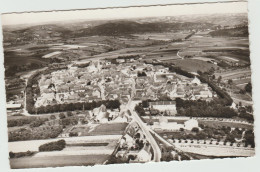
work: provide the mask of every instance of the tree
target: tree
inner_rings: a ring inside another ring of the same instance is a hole
[[[184,128],[181,128],[178,130],[183,131],[184,131]]]
[[[215,70],[214,67],[211,67],[209,70],[209,74],[212,75],[213,74]]]
[[[249,130],[245,132],[245,139],[246,145],[252,145],[250,146],[255,147],[254,134],[252,130]]]
[[[198,70],[197,73],[200,75],[202,75],[202,71]]]
[[[149,103],[148,100],[146,100],[142,102],[142,104],[144,108],[148,108],[149,107]]]
[[[73,113],[70,111],[68,111],[67,114],[68,117],[73,116]]]
[[[14,154],[11,150],[11,152],[9,152],[9,156],[10,158],[14,158],[15,156],[15,152]]]
[[[55,115],[51,115],[50,118],[51,120],[55,120],[56,118],[56,116]]]
[[[235,137],[233,135],[229,134],[230,135],[227,135],[225,142],[229,142],[234,143],[235,141]]]
[[[222,76],[219,76],[217,80],[218,83],[220,83],[222,79]]]
[[[199,128],[195,127],[193,127],[191,131],[197,133],[199,132]]]
[[[64,149],[66,145],[66,144],[65,140],[61,139],[63,140],[57,140],[59,141],[47,143],[40,146],[39,149],[40,152],[49,151],[60,151]]]
[[[228,82],[229,85],[232,85],[233,84],[233,80],[231,79],[229,79]]]
[[[67,118],[66,117],[64,113],[60,113],[59,116],[60,120],[61,119]]]
[[[250,81],[245,87],[245,91],[251,94],[252,92],[252,85]]]

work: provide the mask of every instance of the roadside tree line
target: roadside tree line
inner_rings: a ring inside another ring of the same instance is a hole
[[[47,127],[47,126],[42,129],[38,129],[24,128],[19,129],[12,132],[8,132],[8,141],[10,142],[17,141],[32,140],[36,140],[47,139],[59,137],[57,136],[63,131],[63,127],[61,126],[53,126]]]
[[[95,108],[99,107],[103,104],[109,109],[117,109],[120,107],[120,103],[119,100],[102,100],[104,101],[100,101],[96,102],[97,101],[89,102],[81,102],[73,103],[65,104],[67,103],[62,104],[58,104],[43,106],[37,108],[33,107],[30,109],[30,113],[35,114],[42,114],[49,113],[62,112],[78,110],[92,110]]]

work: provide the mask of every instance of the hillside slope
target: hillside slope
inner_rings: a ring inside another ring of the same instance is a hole
[[[216,36],[225,37],[248,37],[249,33],[248,32],[248,26],[242,26],[240,27],[233,28],[227,29],[222,29],[210,32],[209,34],[212,36],[218,37]]]

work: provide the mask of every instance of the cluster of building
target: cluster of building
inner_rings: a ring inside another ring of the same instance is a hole
[[[154,65],[137,62],[131,59],[127,61],[119,61],[117,65],[108,60],[89,62],[88,67],[83,67],[71,66],[67,69],[56,71],[42,76],[38,83],[40,90],[40,96],[35,98],[35,106],[38,107],[59,103],[57,104],[81,102],[88,102],[104,100],[113,100],[118,99],[123,102],[127,102],[132,98],[136,100],[148,100],[146,99],[157,100],[166,96],[172,99],[179,97],[180,98],[195,100],[200,99],[211,99],[214,95],[211,89],[207,84],[201,83],[198,78],[192,78],[192,79],[178,75],[169,71],[169,69],[160,65]]]
[[[110,121],[113,122],[117,122],[121,123],[123,122],[127,122],[131,119],[129,119],[129,114],[128,112],[121,109],[119,110],[117,109],[112,111],[112,110],[106,108],[106,106],[102,104],[100,107],[95,108],[91,111],[84,111],[87,112],[79,116],[79,124],[81,121],[85,122],[87,121],[88,123],[91,119],[92,122],[106,123]]]
[[[154,122],[152,126],[151,124],[151,128],[155,131],[179,131],[181,128],[186,130],[190,130],[190,132],[193,128],[197,128],[200,129],[198,123],[198,121],[194,119],[190,119],[186,121],[183,123],[172,122],[168,122],[168,119],[164,116],[159,116],[159,122]]]
[[[116,153],[116,157],[122,158],[129,159],[129,163],[142,162],[147,162],[151,161],[152,156],[151,151],[151,146],[148,141],[147,141],[145,136],[142,131],[137,124],[138,123],[132,123],[129,130],[127,132],[122,138],[120,141],[119,146],[118,152]]]

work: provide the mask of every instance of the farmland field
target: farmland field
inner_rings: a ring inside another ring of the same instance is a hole
[[[42,157],[26,157],[20,158],[10,159],[10,164],[11,168],[15,169],[20,168],[34,168],[49,167],[53,167],[72,166],[85,166],[90,165],[101,164],[105,162],[109,157],[109,155],[71,155],[67,156],[62,156]]]
[[[111,140],[117,140],[122,136],[120,135],[97,135],[99,136],[94,136],[76,137],[58,138],[53,139],[39,140],[20,141],[13,142],[9,142],[8,144],[9,148],[9,153],[10,151],[15,152],[25,152],[29,150],[30,151],[38,151],[38,147],[43,144],[60,140],[60,139],[64,139],[68,144],[79,143],[88,143],[99,142],[97,143],[106,142],[104,143],[111,142],[112,144]],[[108,146],[110,146],[109,144]]]
[[[177,66],[189,72],[197,72],[198,70],[203,71],[201,72],[207,71],[213,67],[213,68],[217,68],[217,65],[214,65],[214,64],[199,60],[193,59],[185,59],[181,60],[169,60],[170,63],[175,64],[175,66]]]
[[[37,151],[39,146],[43,144],[63,139],[65,140],[67,145],[62,151],[42,152],[37,153],[31,157],[27,157],[17,158],[10,159],[11,168],[29,168],[50,167],[75,166],[101,164],[108,159],[108,158],[113,152],[118,141],[121,137],[121,135],[107,135],[103,136],[99,135],[100,136],[75,137],[63,138],[44,140],[22,141],[9,143],[9,151],[16,152]]]
[[[142,39],[146,39],[159,40],[167,41],[174,40],[183,39],[190,33],[182,33],[180,32],[176,33],[168,32],[170,33],[165,32],[163,33],[154,33],[138,34],[133,34],[133,36],[136,36]]]
[[[89,127],[91,126],[74,127],[72,130],[74,132],[79,132],[83,133],[80,135],[85,136],[103,135],[118,135],[123,134],[123,133],[125,129],[128,124],[126,123],[109,123],[107,124],[100,124],[93,126]]]

